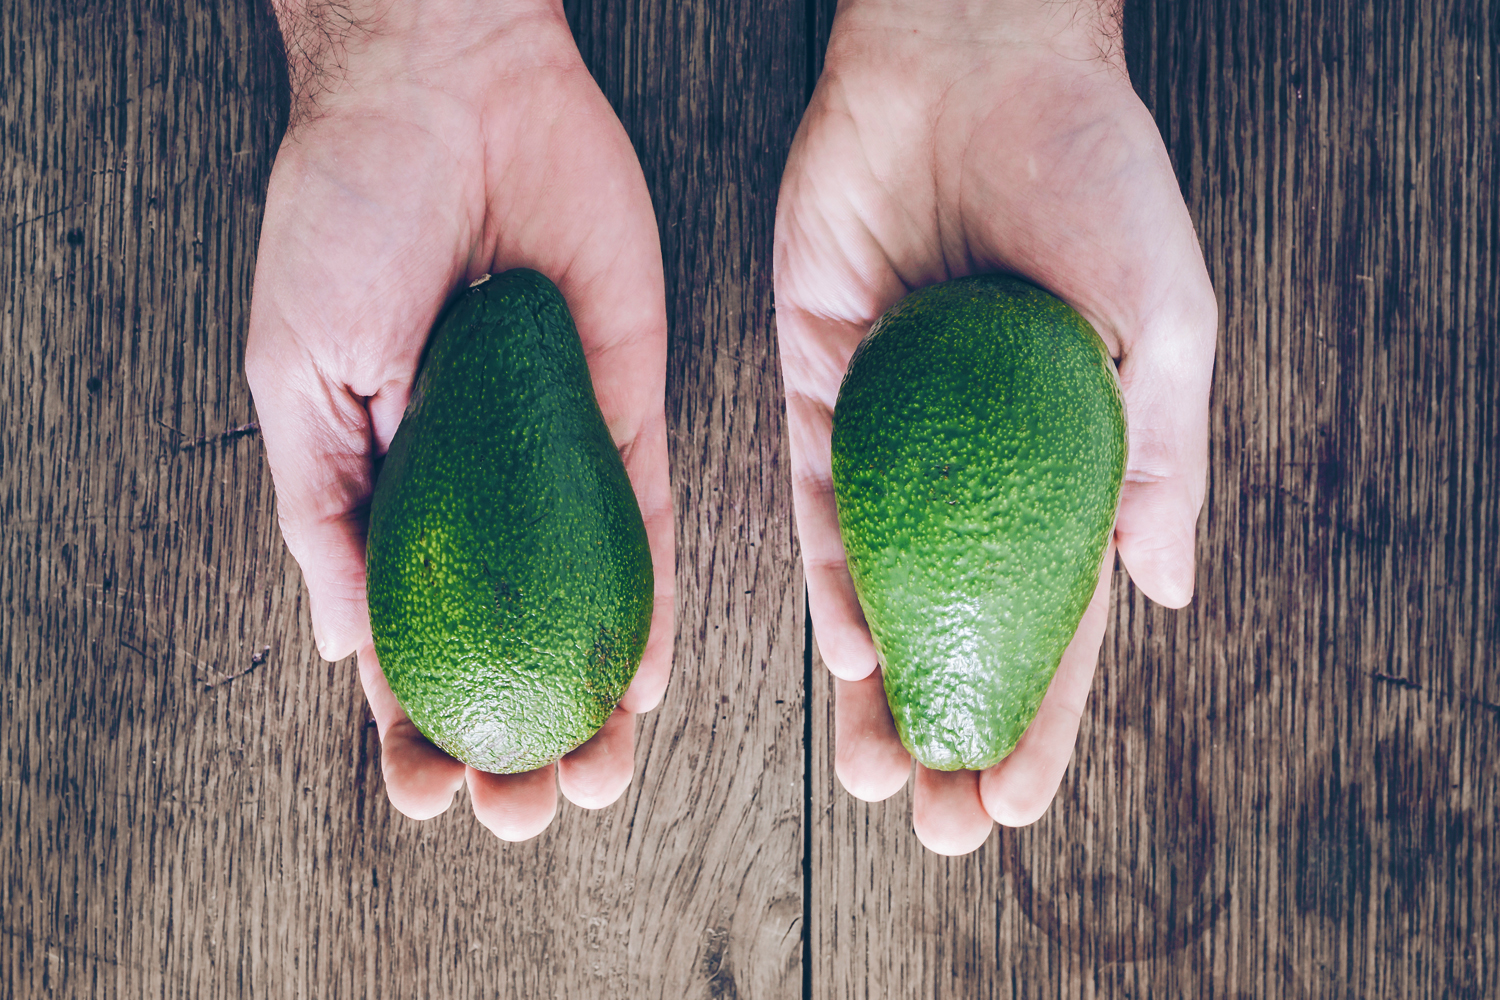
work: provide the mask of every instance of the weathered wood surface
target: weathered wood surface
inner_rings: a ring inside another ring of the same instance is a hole
[[[1074,763],[1053,810],[1032,829],[999,833],[970,859],[928,856],[910,834],[907,793],[875,807],[853,802],[832,779],[827,678],[808,655],[785,472],[768,266],[776,184],[830,18],[823,0],[581,2],[569,7],[582,50],[639,149],[662,226],[672,333],[668,411],[680,529],[677,673],[665,705],[640,725],[636,780],[620,804],[595,814],[570,808],[534,843],[504,847],[479,828],[462,803],[427,825],[402,820],[383,801],[375,739],[350,665],[317,661],[295,567],[282,549],[258,437],[240,368],[259,213],[285,99],[267,14],[257,2],[13,0],[0,6],[0,391],[0,997],[988,997],[992,996],[1477,997],[1500,994],[1500,675],[1491,664],[1500,636],[1500,392],[1494,380],[1500,310],[1500,14],[1487,2],[1191,4],[1145,0],[1127,9],[1131,73],[1166,134],[1224,306],[1197,603],[1176,614],[1148,605],[1118,573],[1114,616]]]
[[[775,191],[806,88],[799,5],[583,4],[571,11],[582,48],[640,150],[662,223],[672,325],[669,424],[680,522],[676,678],[663,706],[640,725],[635,783],[619,804],[594,814],[565,805],[552,829],[529,844],[502,846],[476,823],[462,798],[443,818],[417,825],[389,809],[354,667],[317,660],[296,569],[278,538],[269,476],[256,434],[222,434],[254,417],[242,374],[242,344],[262,201],[285,101],[268,12],[255,3],[123,0],[76,5],[26,0],[0,6],[4,312],[0,324],[0,466],[3,470],[3,714],[0,737],[0,997],[576,997],[789,996],[802,990],[804,623],[782,454],[782,408],[771,315],[770,250]]]
[[[1165,134],[1224,309],[1212,411],[1210,491],[1200,527],[1198,598],[1178,613],[1149,605],[1117,567],[1113,618],[1072,766],[1052,810],[1030,829],[1000,832],[976,855],[951,861],[923,853],[910,836],[908,793],[871,807],[842,795],[833,776],[826,680],[814,671],[814,886],[808,903],[815,955],[827,956],[815,998],[992,997],[1474,998],[1500,996],[1500,670],[1500,392],[1495,379],[1500,337],[1500,8],[1484,3],[1155,2],[1127,7],[1126,43],[1133,79]]]

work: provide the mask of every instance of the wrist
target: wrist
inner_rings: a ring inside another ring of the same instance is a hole
[[[378,92],[410,84],[449,91],[484,91],[498,71],[555,62],[575,52],[560,0],[272,0],[286,51],[293,102],[293,124],[311,113],[328,112],[349,101],[364,103]]]
[[[422,43],[462,45],[472,42],[476,36],[533,17],[564,18],[561,0],[272,0],[272,6],[284,36],[291,40],[313,40],[351,45],[382,38],[400,38]]]
[[[833,35],[871,31],[900,31],[943,43],[969,46],[1047,48],[1067,58],[1124,62],[1121,41],[1121,0],[839,0]]]

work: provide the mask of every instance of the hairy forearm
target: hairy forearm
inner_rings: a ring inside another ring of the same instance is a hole
[[[561,0],[271,0],[285,46],[293,101],[293,125],[319,111],[336,93],[358,91],[406,75],[437,72],[460,63],[477,50],[493,46],[501,38],[527,22],[565,23]]]
[[[272,6],[284,35],[299,38],[305,37],[344,44],[377,36],[390,37],[399,36],[459,42],[466,35],[502,26],[519,18],[541,14],[562,15],[561,0],[272,0]]]

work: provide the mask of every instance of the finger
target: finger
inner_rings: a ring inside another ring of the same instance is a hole
[[[948,772],[932,770],[919,764],[916,768],[913,801],[913,826],[919,840],[934,853],[951,856],[967,854],[979,848],[989,836],[994,824],[980,800],[978,771],[960,770]]]
[[[808,397],[790,393],[787,398],[789,439],[792,453],[794,511],[815,638],[822,661],[836,677],[853,682],[869,676],[879,663],[852,581],[839,528],[831,472],[831,411]]]
[[[558,764],[558,785],[563,795],[576,805],[589,809],[598,809],[613,804],[624,792],[632,779],[635,730],[634,714],[617,707],[597,733],[588,741],[562,758]]]
[[[318,650],[327,660],[347,657],[369,639],[364,564],[365,517],[372,485],[371,453],[389,441],[422,345],[456,271],[452,253],[433,252],[460,223],[452,217],[459,200],[454,192],[406,179],[427,176],[422,136],[391,136],[383,130],[333,132],[308,143],[288,140],[279,152],[268,191],[253,292],[245,364],[276,489],[278,515],[287,545],[303,571]],[[386,172],[371,166],[418,158],[394,183]],[[371,410],[379,421],[372,435]]]
[[[369,418],[374,454],[382,456],[386,454],[410,399],[411,381],[403,379],[388,383],[366,401],[366,408]]]
[[[855,682],[834,678],[835,700],[835,770],[843,787],[853,796],[867,802],[881,801],[894,794],[904,785],[911,770],[912,759],[901,743],[887,703],[881,672],[877,671]]]
[[[556,765],[547,765],[536,770],[514,774],[494,774],[467,767],[466,774],[474,814],[484,826],[502,840],[516,842],[527,840],[538,835],[550,824],[557,811]]]
[[[666,594],[659,583],[654,601],[650,634],[637,671],[619,703],[620,707],[633,714],[639,714],[653,710],[660,704],[669,682],[672,660],[674,633],[674,598],[669,583]]]
[[[621,707],[634,714],[650,711],[660,703],[669,681],[675,633],[674,620],[675,584],[675,522],[668,470],[668,455],[664,414],[658,411],[657,418],[648,423],[623,457],[640,505],[652,555],[654,586],[654,603],[649,637],[636,673],[620,702]]]
[[[317,648],[324,660],[339,660],[355,652],[370,636],[365,590],[365,542],[367,502],[373,485],[369,458],[370,434],[365,408],[342,387],[327,381],[304,360],[278,358],[288,345],[278,345],[283,350],[247,349],[247,366],[263,440],[276,491],[278,519],[286,545],[303,573]]]
[[[380,668],[372,646],[367,644],[357,654],[360,678],[381,738],[381,768],[388,798],[395,809],[413,819],[424,820],[445,812],[464,779],[464,766],[427,740],[409,719],[395,698]]]
[[[1015,827],[1028,825],[1041,817],[1053,800],[1073,752],[1082,711],[1090,689],[1106,625],[1110,582],[1114,564],[1114,547],[1106,551],[1097,587],[1034,719],[1012,753],[1001,762],[981,773],[979,788],[986,812],[1000,824]]]
[[[1147,321],[1150,328],[1126,339],[1119,370],[1129,425],[1128,467],[1116,527],[1116,539],[1122,559],[1136,585],[1152,600],[1169,607],[1183,607],[1191,600],[1194,589],[1196,524],[1206,489],[1208,408],[1218,310],[1205,275],[1168,308]]]

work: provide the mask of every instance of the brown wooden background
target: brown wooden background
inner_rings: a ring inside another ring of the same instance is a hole
[[[595,814],[565,806],[549,832],[522,846],[497,843],[460,804],[427,825],[395,816],[383,799],[376,743],[351,666],[317,660],[296,569],[280,544],[263,457],[240,364],[259,215],[287,99],[269,15],[258,0],[4,0],[0,24],[0,997],[324,998],[1489,997],[1500,995],[1500,473],[1500,114],[1500,10],[1484,1],[1131,2],[1126,33],[1132,73],[1170,147],[1224,307],[1197,603],[1177,614],[1148,604],[1119,572],[1111,629],[1073,765],[1048,816],[962,860],[927,855],[910,834],[908,793],[871,807],[847,797],[832,778],[828,681],[811,654],[791,526],[769,266],[775,190],[831,17],[825,0],[570,0],[578,43],[639,149],[662,228],[672,335],[668,406],[680,543],[677,672],[664,706],[642,722],[635,783],[618,805]]]

